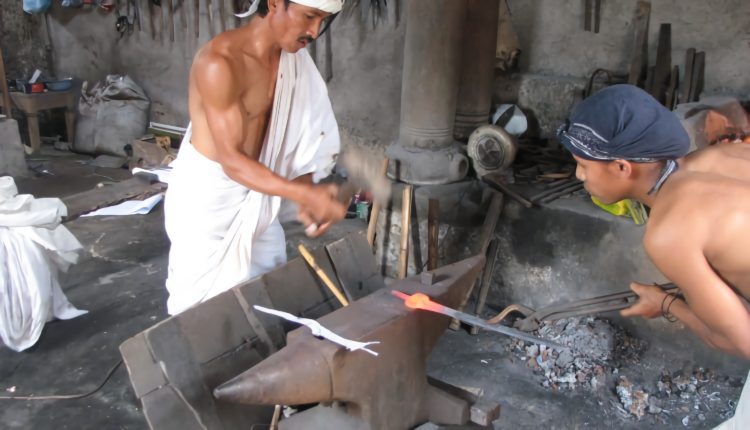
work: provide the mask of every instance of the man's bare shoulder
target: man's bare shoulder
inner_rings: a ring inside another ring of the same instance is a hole
[[[739,142],[717,144],[706,148],[695,151],[687,156],[685,160],[685,170],[693,172],[711,173],[726,176],[745,181],[750,181],[750,144]]]
[[[663,251],[674,245],[699,244],[708,242],[713,231],[720,227],[721,221],[739,211],[750,210],[750,187],[742,180],[717,174],[701,172],[679,172],[674,174],[659,192],[650,214],[644,237],[644,245],[648,249]]]

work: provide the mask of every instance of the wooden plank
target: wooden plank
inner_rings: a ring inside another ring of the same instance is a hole
[[[367,240],[371,248],[374,244],[374,240],[377,226],[377,220],[378,220],[382,205],[380,201],[376,200],[373,204],[370,221],[369,222],[367,232]],[[382,176],[386,178],[389,163],[389,159],[385,158],[382,162],[381,171]],[[316,50],[316,56],[313,57],[317,63],[317,43],[312,43]]]
[[[427,243],[428,249],[427,270],[433,270],[437,269],[439,256],[438,257],[439,221],[439,201],[435,199],[429,199],[428,206],[428,238]]]
[[[660,27],[657,49],[656,63],[654,69],[652,86],[650,91],[653,97],[661,103],[665,104],[665,93],[672,67],[671,62],[671,24],[667,23],[662,23]]]
[[[374,257],[364,236],[360,233],[353,233],[326,246],[326,248],[338,280],[350,301],[357,300],[385,287],[384,281],[378,270]]]
[[[651,6],[649,2],[645,1],[639,1],[637,5],[635,19],[634,30],[635,28],[634,41],[631,54],[631,60],[629,68],[628,84],[642,86],[643,80],[646,70],[648,58],[648,34]]]
[[[690,102],[690,94],[693,77],[693,71],[695,56],[696,51],[695,48],[689,48],[686,52],[684,71],[684,77],[683,82],[681,88],[681,94],[679,99],[679,103],[686,103]]]
[[[411,219],[412,194],[413,186],[408,184],[403,187],[402,204],[402,217],[400,239],[400,247],[398,273],[399,279],[403,279],[406,277],[408,270],[408,253],[409,235]]]
[[[9,119],[12,115],[11,114],[12,108],[9,91],[7,84],[7,79],[2,51],[2,47],[0,45],[0,91],[2,91],[2,102],[3,112]]]
[[[669,84],[666,91],[666,96],[665,105],[668,109],[673,110],[676,104],[678,94],[679,78],[679,66],[675,65],[670,76]]]
[[[125,180],[115,184],[71,195],[61,199],[68,209],[68,214],[63,220],[63,222],[71,221],[77,218],[81,215],[103,207],[105,207],[138,197],[148,197],[166,190],[166,184],[154,182],[148,177],[144,175],[137,174],[133,178]]]

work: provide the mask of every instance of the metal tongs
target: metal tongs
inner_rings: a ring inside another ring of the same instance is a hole
[[[507,307],[496,316],[488,320],[487,323],[498,324],[514,311],[523,314],[525,318],[517,320],[512,326],[527,333],[539,329],[541,321],[552,321],[570,317],[589,315],[605,312],[621,310],[632,306],[637,295],[631,291],[623,292],[605,295],[583,300],[568,303],[552,305],[536,311],[526,306],[514,304]],[[658,285],[667,293],[674,293],[679,289],[672,283]]]

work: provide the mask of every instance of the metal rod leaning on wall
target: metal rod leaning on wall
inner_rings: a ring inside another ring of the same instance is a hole
[[[479,238],[480,246],[476,253],[482,255],[486,255],[494,234],[495,229],[503,207],[504,195],[498,192],[493,192],[489,207],[483,223]],[[474,290],[480,283],[481,276],[468,291],[457,309],[462,312],[471,297]],[[450,330],[459,330],[461,323],[456,319],[452,319],[450,326]],[[488,270],[490,263],[490,259],[487,259],[483,270]]]
[[[493,239],[488,249],[488,254],[481,278],[481,282],[474,314],[480,318],[485,307],[487,298],[492,281],[495,266],[500,248],[498,239]],[[479,330],[478,326],[472,326],[469,334],[474,335],[478,334]]]
[[[374,244],[374,240],[377,224],[378,217],[381,210],[381,203],[375,199],[373,206],[371,215],[370,220],[367,231],[367,241],[371,248],[372,248]],[[382,176],[386,176],[389,162],[389,158],[384,158],[381,171]]]
[[[198,39],[200,34],[200,0],[193,0],[194,7],[193,24],[196,39]]]
[[[409,235],[411,219],[411,203],[413,186],[409,184],[406,184],[403,190],[402,203],[402,216],[401,233],[400,248],[398,273],[399,279],[403,279],[406,277],[408,269],[408,251]]]
[[[439,201],[436,199],[429,199],[428,212],[428,249],[427,270],[435,270],[438,266],[438,247],[439,225]]]

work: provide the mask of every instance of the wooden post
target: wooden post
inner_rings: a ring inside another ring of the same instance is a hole
[[[378,217],[381,210],[381,202],[377,201],[373,201],[373,206],[369,224],[367,232],[367,241],[371,248],[372,248],[374,244],[374,240],[377,224]],[[389,161],[388,158],[384,158],[381,170],[381,176],[386,176]]]
[[[3,112],[8,118],[12,118],[11,113],[12,109],[11,106],[11,102],[8,88],[7,84],[7,80],[2,52],[2,47],[0,47],[0,91],[2,91],[3,103]]]
[[[350,304],[343,294],[333,283],[323,270],[318,265],[311,253],[301,244],[298,247],[299,252],[310,266],[343,306],[347,306]]]
[[[401,234],[399,263],[399,268],[398,273],[399,279],[405,278],[407,274],[408,264],[408,251],[409,235],[411,219],[411,202],[413,185],[405,185],[402,198],[402,213]]]
[[[439,223],[439,201],[435,199],[429,199],[428,214],[428,251],[427,270],[435,270],[438,266],[438,245]]]

